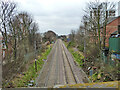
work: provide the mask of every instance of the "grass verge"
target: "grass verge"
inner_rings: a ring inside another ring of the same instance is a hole
[[[73,47],[74,43],[72,44],[73,43],[68,44],[67,42],[64,42],[65,46],[67,47],[69,51],[73,56],[74,59],[79,66],[82,67],[84,62],[83,63],[84,59],[84,56],[78,51],[74,51],[72,45]]]

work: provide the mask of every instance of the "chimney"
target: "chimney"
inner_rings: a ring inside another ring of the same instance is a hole
[[[120,16],[120,0],[118,3],[118,16]]]

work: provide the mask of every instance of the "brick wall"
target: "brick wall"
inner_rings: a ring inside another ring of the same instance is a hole
[[[117,18],[111,22],[106,26],[106,46],[109,46],[109,38],[112,33],[118,30],[118,25],[120,25],[120,17]]]

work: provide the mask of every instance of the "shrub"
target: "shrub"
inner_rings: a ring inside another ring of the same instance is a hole
[[[67,47],[68,48],[77,46],[76,45],[76,43],[71,41],[71,43],[70,41]]]
[[[79,51],[83,52],[84,50],[84,46],[82,45],[80,45],[77,47]]]

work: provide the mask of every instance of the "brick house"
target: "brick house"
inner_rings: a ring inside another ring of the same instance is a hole
[[[106,46],[109,46],[109,37],[113,34],[118,34],[118,25],[120,25],[120,16],[116,17],[115,17],[108,21],[108,23],[106,27]]]

